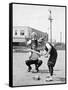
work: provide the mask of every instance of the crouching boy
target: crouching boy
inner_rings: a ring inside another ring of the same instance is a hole
[[[30,42],[31,42],[31,48],[32,50],[30,52],[31,55],[29,56],[29,60],[26,60],[25,62],[28,67],[28,72],[30,72],[32,68],[31,65],[34,64],[35,65],[35,69],[38,73],[39,69],[40,65],[41,67],[42,61],[43,60],[39,60],[40,55],[41,55],[39,50],[37,50],[38,44],[38,42],[36,36],[37,36],[36,33],[33,32],[32,34],[32,38]]]

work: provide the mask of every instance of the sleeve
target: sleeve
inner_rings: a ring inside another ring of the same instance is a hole
[[[46,47],[47,47],[49,51],[51,49],[51,45],[50,47],[49,43],[46,43]]]
[[[29,52],[28,55],[29,58],[31,56],[31,52]]]

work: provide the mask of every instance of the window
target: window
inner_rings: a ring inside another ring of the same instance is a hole
[[[17,35],[17,30],[15,30],[15,35]]]
[[[24,35],[24,30],[21,30],[20,33],[20,35]]]

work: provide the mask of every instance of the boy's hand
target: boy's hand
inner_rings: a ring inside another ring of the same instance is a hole
[[[45,56],[45,58],[49,58],[50,56],[51,55],[47,53]]]

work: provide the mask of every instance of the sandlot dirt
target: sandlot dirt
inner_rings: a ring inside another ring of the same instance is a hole
[[[43,61],[43,63],[40,67],[39,70],[40,70],[37,74],[34,69],[35,68],[33,64],[32,67],[33,68],[31,72],[27,72],[27,68],[28,68],[25,63],[25,60],[28,60],[28,53],[16,52],[13,53],[13,85],[16,86],[32,85],[37,85],[46,84],[44,85],[49,84],[54,84],[61,83],[65,83],[65,51],[59,51],[58,49],[58,56],[56,64],[54,68],[54,70],[53,81],[51,81],[47,82],[46,79],[46,78],[49,73],[48,69],[47,64],[48,59],[43,57],[39,58]],[[38,75],[40,78],[40,80],[38,80],[34,79],[35,75],[36,77]]]

